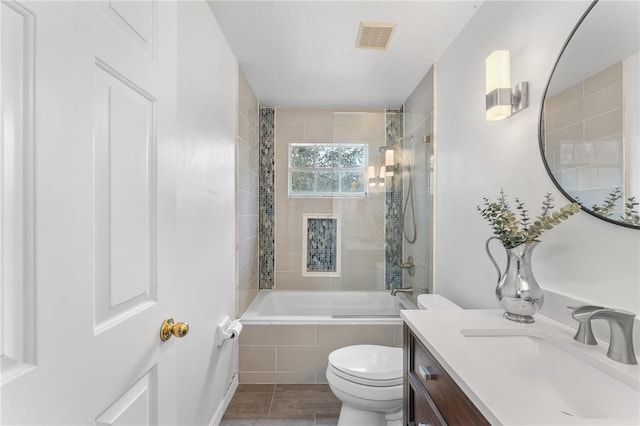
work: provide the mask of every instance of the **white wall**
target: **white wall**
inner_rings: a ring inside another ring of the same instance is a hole
[[[192,326],[189,335],[182,339],[169,342],[177,348],[178,362],[178,424],[209,424],[215,416],[221,416],[221,407],[229,377],[236,369],[236,353],[233,345],[227,343],[220,350],[215,343],[216,324],[226,315],[234,317],[236,304],[235,213],[235,157],[237,86],[237,63],[206,2],[178,2],[178,138],[177,227],[178,261],[176,279],[178,312],[172,313],[176,320],[190,322]]]
[[[557,56],[566,38],[589,3],[581,1],[523,2],[485,2],[439,62],[437,97],[437,130],[436,291],[466,308],[499,308],[494,293],[497,275],[482,246],[492,232],[475,209],[484,196],[494,198],[503,187],[510,196],[520,196],[533,212],[537,212],[544,194],[551,191],[559,207],[567,202],[552,183],[544,168],[538,148],[538,121],[541,97]],[[640,312],[640,232],[609,224],[583,212],[544,234],[533,258],[534,274],[546,294],[546,308],[557,308],[563,320],[570,321],[561,300],[553,292],[584,301]],[[495,49],[510,49],[512,82],[529,81],[530,105],[528,109],[506,120],[491,123],[485,120],[485,58]],[[503,253],[498,260],[504,265]],[[497,245],[495,252],[504,251]]]

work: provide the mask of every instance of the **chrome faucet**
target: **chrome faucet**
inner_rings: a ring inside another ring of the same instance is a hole
[[[398,293],[404,293],[413,294],[413,289],[412,287],[409,287],[405,288],[393,288],[391,291],[391,295],[394,296]]]
[[[591,320],[598,319],[603,319],[609,322],[610,329],[610,342],[607,356],[616,361],[627,364],[637,364],[636,358],[633,346],[633,327],[635,318],[635,314],[631,312],[596,306],[588,306],[573,307],[572,316],[579,324],[574,340],[584,344],[593,345],[597,344],[591,325]]]

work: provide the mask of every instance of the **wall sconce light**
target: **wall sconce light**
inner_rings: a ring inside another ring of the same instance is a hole
[[[375,167],[370,165],[368,168],[368,177],[369,187],[374,188],[377,186],[380,187],[385,187],[385,166],[381,164],[379,177],[376,176]]]
[[[394,154],[394,150],[395,149],[391,148],[385,151],[385,162],[386,176],[393,176],[394,174],[395,165],[394,162],[395,158]]]
[[[489,55],[486,59],[486,120],[491,121],[500,120],[508,117],[528,107],[528,82],[522,82],[512,88],[510,76],[510,54],[508,50],[496,50]]]

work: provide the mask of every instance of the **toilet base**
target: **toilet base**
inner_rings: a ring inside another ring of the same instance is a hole
[[[338,421],[338,426],[360,426],[364,425],[371,426],[402,426],[402,410],[386,414],[384,413],[361,410],[353,407],[343,402]]]

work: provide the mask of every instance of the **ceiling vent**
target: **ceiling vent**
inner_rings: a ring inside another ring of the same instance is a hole
[[[388,48],[389,42],[396,25],[395,23],[373,22],[361,22],[356,43],[357,48],[384,50]]]

